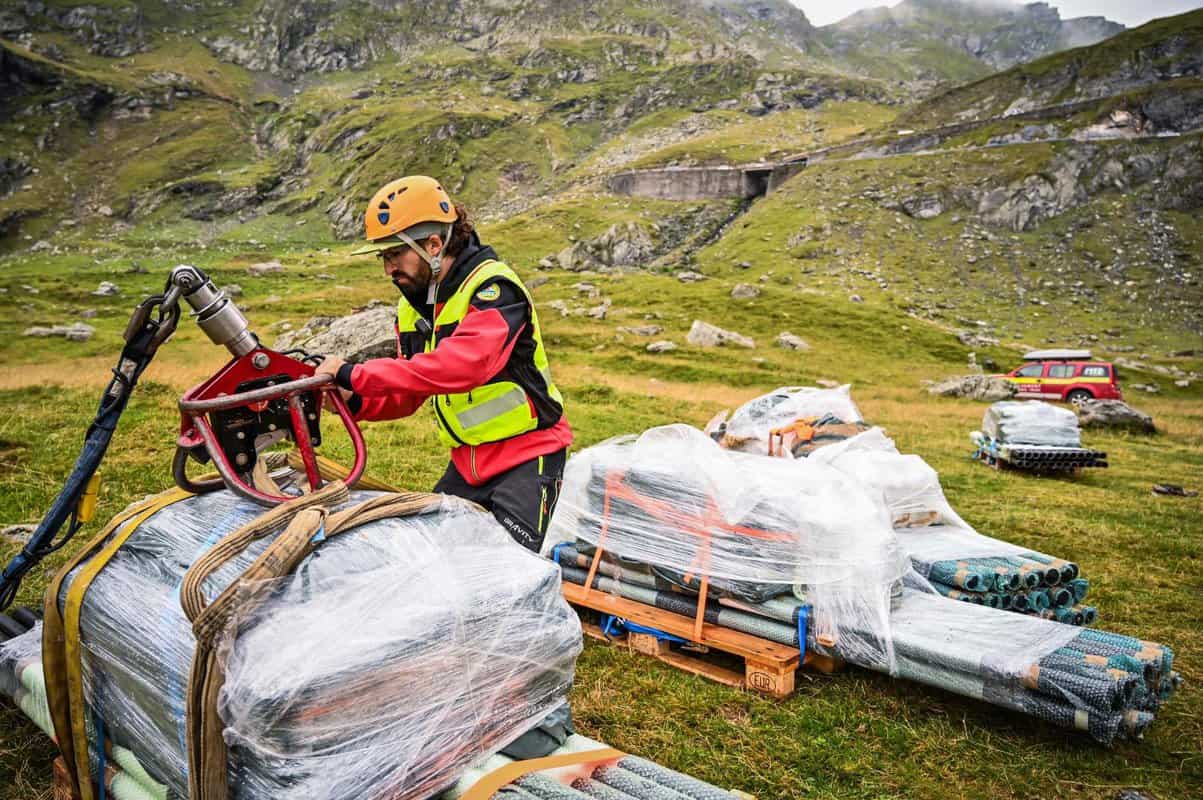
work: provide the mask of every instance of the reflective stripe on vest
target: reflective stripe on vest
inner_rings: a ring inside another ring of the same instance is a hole
[[[538,418],[532,407],[526,391],[517,383],[510,381],[494,381],[462,393],[436,396],[430,398],[441,440],[449,447],[466,444],[473,445],[509,438],[537,429]],[[426,338],[424,348],[427,353],[434,349],[438,329],[460,322],[468,312],[472,298],[483,283],[498,278],[509,280],[522,291],[530,308],[531,333],[535,344],[534,365],[546,383],[548,396],[562,406],[562,396],[552,380],[533,300],[518,276],[504,263],[492,260],[480,263],[439,311],[430,336]],[[415,333],[420,315],[403,296],[398,305],[398,329],[401,334]]]

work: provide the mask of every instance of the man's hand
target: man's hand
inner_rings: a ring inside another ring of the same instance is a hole
[[[323,360],[315,370],[315,375],[329,374],[334,378],[345,361],[337,356],[325,356]],[[341,395],[344,402],[349,401],[353,394],[351,391],[341,388],[336,389]],[[335,410],[328,394],[326,396],[323,404],[326,410],[331,411]]]
[[[329,374],[333,379],[337,375],[338,371],[345,362],[343,359],[336,356],[325,356],[323,360],[317,367],[315,371],[315,375]]]

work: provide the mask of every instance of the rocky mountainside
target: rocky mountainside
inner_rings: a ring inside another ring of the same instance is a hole
[[[1077,112],[1068,106],[1090,106],[1111,97],[1126,96],[1152,118],[1160,119],[1162,129],[1181,130],[1197,126],[1188,117],[1191,109],[1203,104],[1203,19],[1203,12],[1196,11],[1158,20],[1115,36],[1099,46],[1069,50],[1016,66],[992,76],[938,93],[913,107],[906,115],[906,123],[924,127],[950,123],[1020,115],[1042,107],[1064,106],[1062,117]]]
[[[1005,0],[904,0],[896,5],[863,10],[819,30],[832,52],[870,74],[936,81],[977,77],[1065,49],[1093,44],[1121,32],[1125,27],[1102,17],[1062,19],[1058,11],[1044,2],[1022,4]]]
[[[1040,336],[1051,335],[1057,319],[1073,319],[1075,336],[1101,335],[1099,327],[1167,342],[1198,335],[1199,174],[1203,169],[1198,137],[1187,136],[1201,112],[1198,58],[1202,12],[1144,26],[1092,46],[1067,51],[913,102],[913,86],[853,73],[854,59],[786,0],[650,0],[646,3],[459,0],[445,4],[350,0],[122,1],[76,7],[67,0],[23,0],[0,11],[0,260],[20,264],[85,255],[97,265],[137,250],[182,260],[203,249],[327,248],[360,235],[363,204],[381,181],[401,173],[436,173],[518,259],[552,269],[657,270],[705,277],[752,268],[757,279],[861,298],[946,325],[972,312],[994,331],[1014,333],[1017,318]],[[740,164],[802,153],[821,157],[768,200],[653,201],[610,193],[608,179],[628,168]],[[945,2],[966,20],[958,30],[988,42],[1010,11],[983,13]],[[991,292],[1010,298],[1021,290],[1034,300],[963,311]],[[861,65],[897,55],[866,46]],[[982,69],[980,43],[958,55]],[[0,304],[17,302],[21,284],[6,285]],[[1074,283],[1072,291],[1050,292],[1046,281]],[[935,0],[908,4],[932,17]],[[1033,20],[1056,16],[1028,8]]]

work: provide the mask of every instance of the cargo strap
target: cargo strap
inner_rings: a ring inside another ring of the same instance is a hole
[[[350,497],[346,485],[337,480],[316,491],[274,508],[226,536],[187,570],[179,596],[183,610],[192,624],[196,642],[186,697],[186,722],[189,771],[189,795],[192,800],[224,800],[228,795],[228,754],[218,710],[218,699],[224,683],[224,669],[217,656],[219,640],[232,618],[253,611],[269,597],[271,579],[288,575],[325,541],[352,528],[381,519],[429,513],[441,507],[446,499],[440,494],[403,492],[384,494],[342,511],[332,511]],[[237,579],[208,604],[202,590],[205,580],[254,542],[279,530],[283,526],[287,526]]]
[[[86,728],[88,715],[83,689],[80,629],[80,613],[86,592],[95,578],[125,542],[148,517],[170,505],[193,495],[180,489],[173,489],[130,506],[116,517],[84,548],[64,565],[51,582],[44,597],[43,658],[49,707],[56,737],[77,795],[82,800],[92,800],[94,792],[89,760]],[[72,581],[61,613],[57,602],[67,576],[87,561]],[[106,544],[111,534],[119,530],[119,534]]]
[[[501,788],[521,778],[536,772],[558,768],[589,765],[599,765],[615,762],[628,754],[613,748],[603,748],[586,751],[513,762],[497,769],[481,778],[461,796],[459,800],[489,800]]]

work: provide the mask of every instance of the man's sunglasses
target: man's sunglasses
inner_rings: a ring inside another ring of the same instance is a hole
[[[408,249],[408,245],[400,245],[400,246],[377,252],[376,255],[379,260],[383,262],[386,262],[395,258],[399,258]]]

